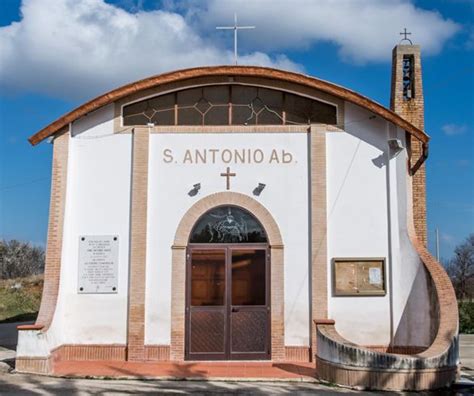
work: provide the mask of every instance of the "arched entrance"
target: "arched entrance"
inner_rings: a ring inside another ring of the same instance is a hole
[[[186,211],[178,225],[172,247],[172,266],[171,331],[170,360],[179,362],[185,360],[186,332],[186,283],[187,251],[190,235],[201,217],[210,210],[222,206],[236,206],[245,210],[253,215],[264,228],[268,241],[271,259],[270,284],[271,338],[270,357],[272,361],[285,361],[284,330],[284,247],[282,237],[278,226],[270,212],[260,203],[247,195],[235,192],[226,191],[208,195],[199,200]]]
[[[186,334],[185,359],[190,360],[231,360],[270,359],[271,314],[270,291],[270,254],[267,235],[262,225],[249,211],[234,205],[223,205],[211,209],[201,216],[194,226],[190,234],[187,250],[186,281]]]

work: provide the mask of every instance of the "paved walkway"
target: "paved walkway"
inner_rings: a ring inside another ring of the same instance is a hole
[[[86,377],[92,373],[96,376],[101,377],[150,379],[227,379],[278,380],[304,382],[316,382],[314,363],[282,363],[260,362],[190,362],[182,363],[158,362],[118,362],[110,361],[106,362],[94,361],[65,361],[54,364],[55,375],[73,377]]]

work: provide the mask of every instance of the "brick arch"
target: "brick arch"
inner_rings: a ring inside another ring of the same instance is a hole
[[[172,248],[171,323],[171,337],[170,354],[171,360],[178,361],[184,360],[185,335],[186,252],[189,236],[196,222],[209,210],[215,207],[225,205],[233,205],[241,207],[251,213],[263,226],[267,234],[271,256],[270,286],[271,294],[270,300],[271,306],[271,360],[276,361],[281,361],[285,359],[284,337],[284,277],[283,242],[279,228],[269,211],[256,200],[244,194],[233,192],[219,192],[205,197],[198,201],[185,213],[178,226]]]
[[[314,89],[365,108],[376,115],[397,125],[411,134],[424,143],[428,143],[429,137],[426,133],[394,112],[369,99],[356,92],[335,84],[297,73],[264,67],[252,66],[213,66],[211,67],[200,67],[170,72],[140,80],[126,85],[104,94],[82,105],[61,117],[29,138],[30,143],[34,145],[49,137],[54,135],[74,121],[102,107],[136,93],[159,86],[189,81],[195,78],[206,78],[215,79],[224,78],[228,81],[237,78],[253,77],[270,79],[275,83],[290,83],[299,86],[300,90],[309,89]]]

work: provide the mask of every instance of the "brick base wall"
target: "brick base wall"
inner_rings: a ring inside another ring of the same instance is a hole
[[[15,361],[15,371],[23,373],[46,374],[52,374],[52,361],[51,357],[44,358],[24,357],[17,357]]]
[[[407,390],[432,390],[450,386],[455,378],[457,373],[457,368],[447,368],[416,370],[378,370],[333,364],[317,357],[316,362],[318,377],[326,382],[347,386],[360,389],[378,389],[398,391]]]
[[[301,346],[285,346],[285,360],[289,362],[309,362],[310,360],[310,349],[309,347]]]

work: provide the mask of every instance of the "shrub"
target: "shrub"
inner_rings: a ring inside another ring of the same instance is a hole
[[[43,248],[29,245],[29,243],[21,242],[16,240],[4,241],[0,241],[0,279],[10,279],[14,278],[25,277],[42,273],[44,269],[45,255]]]
[[[474,301],[459,301],[459,319],[460,333],[470,334],[474,334]]]

